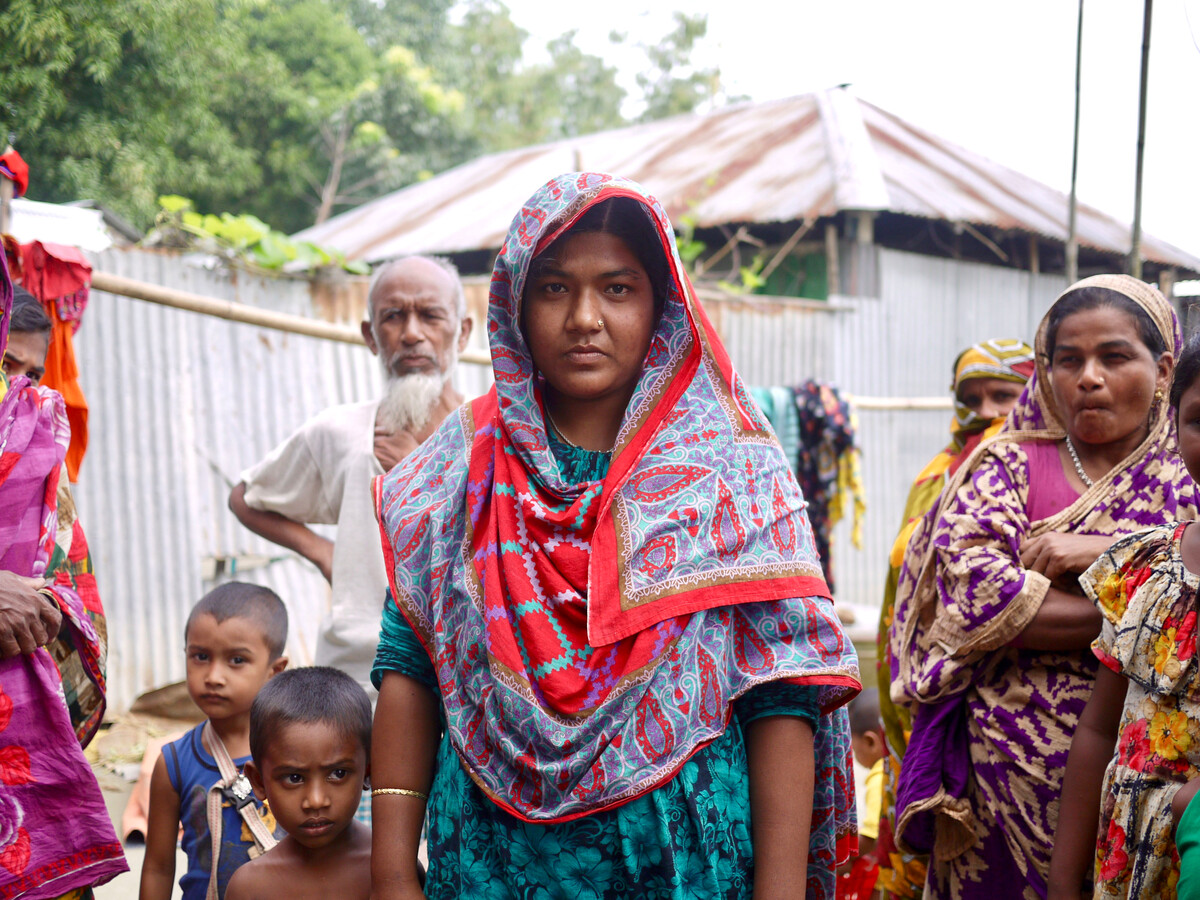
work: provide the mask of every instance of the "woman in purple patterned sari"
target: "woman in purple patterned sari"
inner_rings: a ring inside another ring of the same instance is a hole
[[[898,591],[890,648],[899,668],[892,685],[893,700],[914,710],[914,728],[899,780],[897,838],[903,847],[933,854],[926,889],[930,897],[1043,898],[1069,743],[1094,681],[1096,661],[1088,650],[1100,627],[1099,614],[1078,588],[1077,577],[1120,535],[1196,514],[1197,490],[1175,453],[1174,425],[1165,397],[1182,337],[1171,306],[1159,292],[1132,277],[1108,275],[1084,279],[1060,296],[1038,329],[1036,373],[1000,434],[982,444],[951,481],[910,542]]]
[[[80,896],[128,868],[95,779],[73,727],[59,670],[45,645],[60,633],[69,639],[94,684],[102,685],[100,640],[77,593],[70,586],[46,579],[61,527],[72,520],[58,513],[58,488],[70,434],[62,399],[57,393],[32,386],[22,375],[9,384],[0,372],[0,899],[49,900],[67,895]],[[13,288],[0,253],[0,356],[6,344]]]

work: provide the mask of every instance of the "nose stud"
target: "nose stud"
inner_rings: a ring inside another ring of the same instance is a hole
[[[598,328],[602,330],[604,329],[605,325],[603,318],[599,318],[597,322]]]

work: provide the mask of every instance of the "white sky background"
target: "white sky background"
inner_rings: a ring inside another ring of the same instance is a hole
[[[694,57],[699,65],[720,65],[725,90],[761,101],[790,96],[849,82],[857,95],[929,131],[1067,192],[1070,185],[1077,0],[835,0],[828,2],[769,0],[693,0],[685,10],[708,13],[708,36]],[[1200,256],[1200,53],[1192,26],[1200,37],[1200,0],[1156,0],[1153,13],[1143,204],[1143,230]],[[1132,221],[1143,4],[1137,0],[1085,0],[1079,199],[1125,221]],[[621,81],[631,93],[642,55],[630,46],[614,47],[607,39],[611,29],[626,32],[627,44],[654,43],[671,28],[672,2],[647,8],[646,0],[604,0],[600,16],[594,3],[506,0],[515,22],[531,34],[524,49],[534,58],[547,41],[567,30],[578,29],[577,45],[619,67]]]

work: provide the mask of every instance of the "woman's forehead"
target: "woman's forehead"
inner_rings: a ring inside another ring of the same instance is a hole
[[[1055,343],[1056,350],[1066,346],[1123,343],[1141,344],[1141,337],[1137,321],[1132,312],[1113,306],[1098,306],[1093,308],[1078,310],[1065,316],[1058,325]]]

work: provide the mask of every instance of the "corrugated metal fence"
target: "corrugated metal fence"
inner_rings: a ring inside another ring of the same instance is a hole
[[[327,406],[375,396],[381,383],[377,363],[363,348],[271,331],[96,292],[76,340],[82,381],[91,409],[91,442],[77,491],[109,617],[111,708],[124,710],[140,692],[183,677],[183,624],[191,604],[218,580],[236,577],[271,586],[287,601],[293,624],[289,652],[297,663],[310,661],[315,632],[328,600],[328,588],[313,568],[246,531],[227,511],[226,498],[244,468],[257,461],[308,417]],[[708,308],[738,368],[751,384],[796,384],[810,377],[831,380],[850,393],[880,396],[945,395],[951,361],[960,348],[983,337],[1032,337],[1033,325],[1061,287],[1060,280],[1006,269],[880,250],[878,262],[881,298],[842,299],[824,310],[809,303],[711,303]],[[859,417],[869,507],[863,552],[850,549],[848,525],[840,526],[835,547],[839,598],[877,605],[885,574],[885,561],[912,478],[944,443],[949,416],[946,412],[862,411]],[[331,317],[352,323],[361,320],[365,285],[315,286],[306,279],[268,278],[204,267],[201,260],[144,251],[110,251],[95,258],[96,269],[140,280],[298,315]],[[486,390],[491,373],[480,366],[461,365],[456,382],[468,398]],[[471,346],[484,349],[482,318],[487,288],[478,283],[467,290],[476,324]]]
[[[109,621],[110,708],[124,710],[140,692],[184,677],[183,628],[190,605],[219,581],[234,577],[270,586],[288,603],[291,626],[288,652],[296,663],[311,662],[316,630],[328,602],[328,586],[314,568],[245,530],[227,509],[227,496],[244,469],[257,461],[308,417],[329,406],[376,396],[382,381],[376,361],[364,348],[273,331],[97,292],[93,294],[76,342],[82,385],[89,401],[91,439],[76,491]],[[309,280],[264,277],[203,267],[201,261],[160,253],[110,250],[93,259],[96,269],[143,281],[303,316],[330,312],[327,294],[314,295]],[[352,282],[337,305],[347,322],[360,322],[366,291]],[[470,397],[485,389],[491,374],[476,366],[461,366],[459,388]]]

